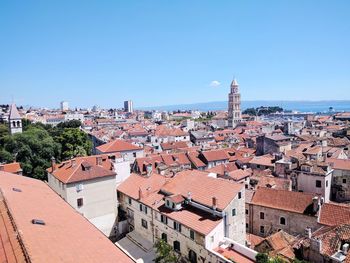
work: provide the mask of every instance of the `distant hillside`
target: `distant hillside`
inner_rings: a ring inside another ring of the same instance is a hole
[[[279,101],[258,101],[242,101],[242,110],[249,108],[254,108],[262,106],[278,106],[286,110],[294,110],[304,112],[327,112],[331,106],[336,111],[350,111],[350,100],[338,101]],[[226,101],[212,101],[214,102],[209,102],[189,104],[184,104],[170,105],[150,107],[142,107],[138,109],[147,110],[172,111],[175,110],[198,110],[202,111],[223,110],[227,110],[228,102]]]

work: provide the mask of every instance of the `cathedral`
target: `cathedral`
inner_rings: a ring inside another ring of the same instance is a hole
[[[241,122],[242,118],[241,113],[241,97],[239,91],[239,86],[235,78],[232,82],[231,85],[231,89],[229,94],[228,109],[228,125],[230,128],[234,128],[238,125],[237,124]]]

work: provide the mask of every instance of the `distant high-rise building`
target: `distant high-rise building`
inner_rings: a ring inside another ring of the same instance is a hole
[[[69,109],[69,103],[67,101],[63,101],[59,104],[61,104],[61,111],[68,111]]]
[[[231,84],[231,89],[229,94],[228,111],[228,126],[233,128],[236,127],[239,122],[241,122],[242,118],[241,113],[241,97],[239,91],[239,86],[236,80],[237,79],[234,79]]]
[[[9,124],[10,132],[11,134],[20,133],[22,132],[22,120],[20,115],[15,104],[14,103],[10,105],[9,118]]]
[[[133,102],[130,100],[126,101],[124,101],[124,111],[127,112],[132,113],[133,111]]]

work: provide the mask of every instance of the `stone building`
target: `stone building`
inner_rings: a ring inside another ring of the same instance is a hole
[[[320,206],[320,199],[313,194],[297,192],[293,192],[284,190],[278,190],[262,187],[257,189],[248,205],[246,213],[247,213],[249,220],[247,223],[247,232],[264,237],[268,236],[280,230],[282,230],[292,235],[304,234],[306,227],[315,230],[318,228],[317,216]]]
[[[227,238],[237,243],[237,246],[245,246],[245,208],[244,204],[245,190],[244,185],[231,182],[231,181],[209,177],[208,173],[193,170],[180,172],[172,178],[167,178],[155,173],[145,176],[133,174],[117,188],[118,192],[120,210],[125,213],[129,228],[129,235],[143,239],[153,244],[162,238],[169,244],[189,262],[227,262],[227,260],[215,251]]]

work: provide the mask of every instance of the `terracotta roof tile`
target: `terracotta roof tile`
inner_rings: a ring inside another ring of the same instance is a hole
[[[273,189],[267,188],[263,188],[259,187],[256,191],[252,199],[252,204],[256,205],[278,209],[298,213],[303,214],[307,212],[312,204],[313,197],[316,196],[313,194],[280,190]]]
[[[117,139],[113,141],[102,145],[96,148],[97,149],[101,152],[106,153],[121,152],[138,150],[142,150],[142,148],[130,143],[123,140]]]
[[[350,205],[337,204],[331,203],[325,203],[321,206],[319,218],[319,223],[324,225],[331,226],[335,226],[343,224],[350,224]]]
[[[23,242],[30,258],[31,262],[82,262],[86,263],[99,262],[133,262],[130,258],[119,249],[88,221],[76,211],[53,191],[48,185],[41,181],[22,176],[0,172],[0,188],[13,219]],[[40,225],[32,224],[32,219],[40,219],[44,221],[46,225]],[[13,191],[13,187],[19,188],[21,192]]]

